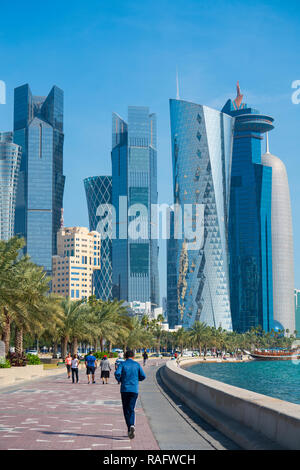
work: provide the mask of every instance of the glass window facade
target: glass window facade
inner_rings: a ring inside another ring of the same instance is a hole
[[[56,235],[59,230],[65,178],[63,174],[63,91],[54,86],[47,97],[33,96],[28,85],[24,85],[15,89],[14,106],[14,142],[22,147],[22,156],[16,206],[15,234],[24,237],[26,241],[25,252],[29,254],[35,263],[44,267],[46,271],[51,272],[52,257],[57,251]]]
[[[231,289],[230,293],[233,329],[239,332],[244,332],[259,325],[266,331],[270,331],[273,327],[273,298],[272,265],[271,207],[272,189],[272,168],[263,166],[261,162],[261,142],[263,133],[273,128],[272,124],[273,119],[260,114],[257,110],[248,107],[242,102],[238,110],[235,102],[229,100],[222,110],[235,118],[234,139],[233,144],[229,220],[230,282]]]
[[[144,302],[150,302],[155,309],[159,304],[158,253],[158,241],[150,238],[151,218],[151,211],[148,209],[147,224],[148,235],[143,233],[144,239],[139,238],[135,241],[128,236],[128,225],[134,220],[135,216],[128,217],[127,210],[128,206],[139,203],[149,209],[152,204],[157,204],[157,185],[156,114],[150,114],[147,107],[129,106],[128,111],[128,124],[114,112],[112,122],[112,203],[116,211],[116,237],[112,244],[113,286],[113,296],[129,302],[137,301]],[[121,211],[124,206],[125,212]]]
[[[89,225],[91,231],[97,230],[98,225],[101,219],[105,217],[108,220],[113,220],[106,216],[108,215],[112,216],[111,212],[112,194],[112,176],[96,176],[87,178],[84,181],[84,185],[86,194],[89,218]],[[110,300],[113,298],[112,293],[112,240],[108,238],[101,240],[101,257],[100,259],[101,269],[94,272],[94,282],[95,294],[97,298],[105,300]],[[100,205],[104,205],[105,210],[104,215],[100,217],[97,212]],[[110,226],[105,228],[107,230],[111,229],[111,222],[108,222]]]
[[[19,174],[21,158],[21,147],[13,143],[13,132],[0,133],[0,240],[9,240],[14,234],[15,215],[16,197],[17,187],[19,180]]]
[[[208,107],[181,100],[171,100],[170,101],[174,202],[183,208],[185,204],[204,204],[204,214],[202,221],[204,228],[204,245],[198,250],[189,249],[185,239],[170,241],[168,245],[168,282],[171,275],[171,270],[175,263],[174,259],[176,255],[176,275],[173,279],[171,297],[168,292],[168,298],[175,308],[175,293],[174,282],[177,282],[177,301],[178,315],[177,319],[173,310],[172,320],[188,328],[197,320],[213,326],[231,330],[232,325],[229,294],[228,249],[228,223],[230,176],[233,124],[233,119],[225,114]]]

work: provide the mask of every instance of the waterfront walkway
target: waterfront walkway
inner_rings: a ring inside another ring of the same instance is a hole
[[[149,360],[146,368],[147,380],[141,384],[140,397],[137,404],[136,423],[136,439],[129,440],[122,412],[119,387],[112,376],[109,385],[103,385],[99,378],[99,369],[96,374],[96,384],[87,385],[85,370],[80,370],[80,384],[72,384],[71,379],[68,380],[66,372],[58,376],[44,378],[0,390],[0,449],[65,450],[72,449],[101,450],[117,450],[200,449],[237,449],[234,444],[205,423],[193,418],[175,401],[167,395],[156,378],[156,373],[163,362],[162,360]]]

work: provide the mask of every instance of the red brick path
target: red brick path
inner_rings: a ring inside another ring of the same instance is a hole
[[[135,440],[129,440],[121,406],[119,387],[114,378],[110,377],[110,385],[103,385],[99,377],[99,368],[96,374],[96,384],[87,384],[85,370],[79,370],[79,384],[72,384],[71,379],[67,379],[67,374],[36,381],[5,392],[0,393],[0,449],[22,449],[49,450],[86,449],[90,450],[135,449],[154,450],[159,448],[150,428],[146,417],[139,401],[136,410],[136,436]]]

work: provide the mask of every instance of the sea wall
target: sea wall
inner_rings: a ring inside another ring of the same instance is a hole
[[[240,445],[243,449],[283,449],[300,450],[300,405],[291,403],[233,386],[186,371],[182,367],[198,361],[188,360],[180,363],[180,367],[173,361],[168,361],[162,371],[161,377],[165,385],[189,407],[211,424]]]
[[[49,376],[54,376],[58,374],[66,373],[65,368],[57,368],[53,369],[45,370],[43,365],[29,365],[22,367],[0,368],[0,388],[21,383],[25,381],[39,378]]]

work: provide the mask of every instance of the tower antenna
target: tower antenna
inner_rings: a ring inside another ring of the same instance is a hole
[[[270,153],[269,150],[269,134],[267,131],[266,136],[266,153]]]
[[[179,85],[178,74],[178,70],[176,66],[176,84],[177,90],[176,99],[179,100],[180,100],[179,89]]]

